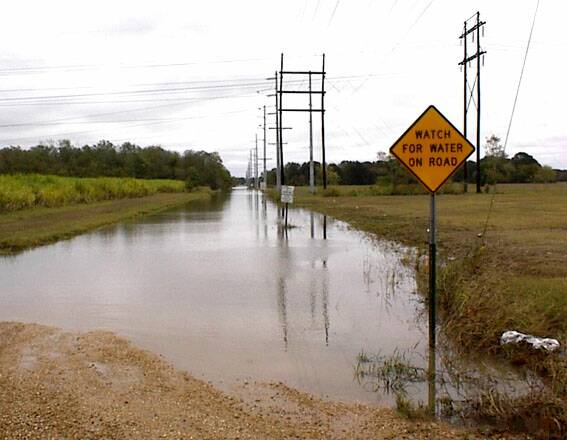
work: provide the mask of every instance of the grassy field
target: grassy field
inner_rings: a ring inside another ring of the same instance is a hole
[[[562,426],[561,434],[567,434],[567,363],[562,355],[546,355],[523,348],[511,349],[499,346],[499,337],[503,331],[512,329],[541,336],[557,338],[564,346],[567,341],[567,183],[552,184],[499,185],[495,194],[442,194],[438,195],[438,242],[441,258],[438,282],[439,301],[444,327],[465,351],[487,352],[505,357],[515,363],[524,364],[542,374],[549,386],[550,393],[523,403],[524,408],[514,410],[513,416],[537,418],[538,412],[544,411],[543,419]],[[296,205],[308,207],[348,222],[355,228],[371,232],[385,238],[417,247],[423,254],[426,250],[429,207],[429,195],[372,196],[378,192],[374,187],[332,187],[311,196],[305,188],[296,188]],[[416,265],[423,281],[427,269]]]
[[[493,288],[492,297],[503,295],[507,319],[502,318],[501,325],[494,325],[494,331],[482,343],[489,347],[497,342],[497,332],[511,326],[523,331],[566,339],[567,333],[567,184],[499,185],[496,194],[442,194],[437,197],[438,215],[438,245],[445,264],[440,288],[450,281],[472,286],[480,277]],[[325,193],[311,196],[305,188],[296,188],[296,205],[312,208],[348,222],[353,227],[426,250],[429,209],[429,195],[389,196],[368,196],[369,187],[332,187]],[[500,313],[500,309],[486,315],[485,320],[491,320]],[[479,296],[479,286],[475,286],[475,292],[468,292],[468,296]],[[470,274],[464,264],[474,268],[476,273]],[[492,201],[492,213],[488,215]],[[463,280],[454,280],[461,275]],[[360,195],[352,196],[353,191]]]
[[[126,178],[72,178],[37,175],[0,176],[0,253],[9,253],[71,237],[89,230],[144,214],[153,213],[191,202],[210,199],[213,193],[209,188],[203,188],[185,193],[184,182],[169,180],[146,180]]]
[[[161,193],[181,192],[185,190],[183,182],[174,180],[148,180],[128,178],[79,178],[32,174],[21,174],[19,175],[0,175],[0,213],[8,212],[35,207],[57,207],[82,203],[90,203],[107,200],[140,197]]]

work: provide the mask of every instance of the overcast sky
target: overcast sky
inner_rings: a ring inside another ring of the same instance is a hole
[[[47,140],[70,139],[77,147],[104,139],[117,143],[129,141],[142,146],[159,145],[172,150],[200,149],[219,152],[233,175],[244,175],[256,133],[262,140],[260,107],[274,105],[273,82],[264,80],[279,70],[280,53],[284,52],[284,70],[320,70],[322,53],[326,53],[326,140],[328,161],[375,160],[377,152],[386,150],[428,105],[434,104],[460,129],[463,125],[463,75],[458,65],[464,54],[459,38],[465,21],[478,10],[486,24],[480,46],[487,51],[481,73],[482,107],[481,140],[493,134],[505,138],[537,0],[411,0],[161,1],[21,1],[5,3],[0,19],[0,146],[18,145],[28,147]],[[567,2],[543,0],[540,4],[507,149],[509,156],[524,150],[544,164],[567,169],[567,127],[564,105],[567,100],[567,63],[563,55],[567,46],[567,34],[562,31],[567,10]],[[308,161],[308,114],[284,114],[284,125],[293,128],[284,132],[286,161]],[[320,158],[320,116],[314,116],[316,159]],[[471,103],[468,138],[475,144],[475,111]],[[291,99],[286,96],[287,105],[307,106],[306,97]],[[285,87],[307,88],[302,77]],[[474,62],[469,71],[473,80],[477,68]],[[268,142],[273,142],[274,130],[269,130]],[[476,49],[469,37],[470,55]],[[266,156],[275,157],[273,145]],[[268,125],[273,125],[273,116],[268,116]]]

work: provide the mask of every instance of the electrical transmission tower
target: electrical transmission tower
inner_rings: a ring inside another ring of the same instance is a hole
[[[475,102],[477,112],[476,135],[476,192],[480,194],[481,190],[480,161],[480,128],[481,106],[481,90],[480,86],[481,74],[481,57],[484,65],[484,55],[487,51],[481,50],[480,43],[481,30],[484,37],[484,26],[486,22],[480,20],[480,13],[478,12],[463,23],[465,24],[460,38],[464,46],[464,55],[463,60],[458,64],[463,68],[464,74],[464,120],[463,135],[467,138],[467,118],[470,101]],[[469,87],[468,79],[467,75],[470,64],[475,59],[477,67],[473,86]],[[475,32],[476,34],[476,53],[468,57],[467,46],[467,36],[472,33],[472,42],[475,43]],[[464,191],[467,192],[467,182],[468,174],[466,160],[464,166]],[[468,28],[468,23],[472,17],[476,17],[476,22],[472,27]],[[476,102],[474,99],[474,92],[476,88]]]
[[[279,165],[278,174],[281,185],[285,185],[283,147],[283,132],[282,119],[284,112],[309,112],[310,169],[310,189],[314,193],[315,181],[313,158],[313,142],[312,113],[317,112],[321,113],[321,137],[322,159],[322,172],[323,188],[327,188],[326,163],[325,138],[325,126],[324,121],[325,109],[324,105],[325,89],[325,54],[322,55],[322,67],[321,71],[285,71],[283,63],[283,54],[282,52],[279,75],[279,88],[278,85],[278,74],[276,71],[276,109],[277,153]],[[309,85],[308,90],[284,90],[284,75],[302,75],[308,77]],[[283,94],[309,94],[309,104],[308,108],[285,108],[283,105]],[[321,76],[321,90],[312,90],[312,76]],[[313,108],[312,101],[312,95],[321,95],[320,108]]]

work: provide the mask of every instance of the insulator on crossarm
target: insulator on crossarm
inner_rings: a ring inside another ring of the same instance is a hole
[[[484,66],[485,58],[484,54],[482,57],[482,66]]]
[[[484,26],[482,26],[482,37],[484,37]]]
[[[460,65],[459,66],[460,72],[462,72],[462,67],[464,66]]]
[[[476,41],[475,40],[474,34],[475,35],[473,31],[472,36],[472,42]]]

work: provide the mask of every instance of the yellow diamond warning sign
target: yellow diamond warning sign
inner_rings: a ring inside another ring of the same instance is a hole
[[[406,131],[394,144],[390,149],[390,153],[398,159],[430,192],[436,192],[443,184],[465,161],[476,149],[439,111],[435,106],[431,105],[425,111]]]

